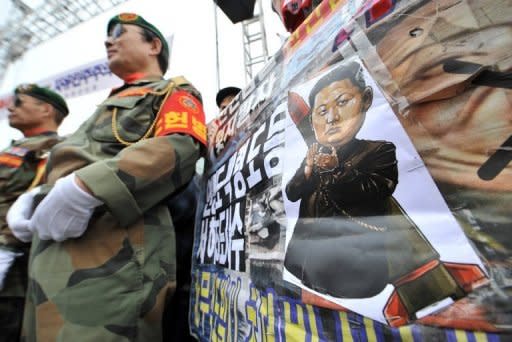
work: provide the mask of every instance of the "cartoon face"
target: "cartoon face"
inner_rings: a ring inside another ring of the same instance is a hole
[[[349,79],[336,81],[319,91],[315,97],[314,104],[311,116],[312,124],[316,139],[321,145],[337,147],[342,146],[352,139],[360,129],[364,121],[366,104],[363,95],[364,91],[353,85]]]

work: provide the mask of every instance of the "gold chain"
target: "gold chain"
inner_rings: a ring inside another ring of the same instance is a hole
[[[125,146],[129,146],[139,141],[147,139],[153,130],[158,118],[160,112],[162,108],[170,94],[172,89],[175,85],[172,80],[162,91],[158,91],[150,92],[149,94],[156,96],[162,95],[166,93],[166,95],[159,108],[158,112],[150,126],[143,136],[139,139],[135,141],[127,141],[122,138],[119,133],[117,127],[117,116],[118,108],[114,106],[112,113],[112,132],[117,141]]]
[[[349,214],[349,213],[342,209],[343,214],[344,214],[350,218],[348,219],[350,219],[356,223],[357,223],[371,230],[379,232],[383,232],[387,230],[387,228],[369,224],[357,219]]]
[[[349,214],[347,211],[342,208],[339,207],[335,201],[329,198],[330,202],[333,204],[336,209],[340,211],[345,215],[351,220],[356,223],[368,229],[379,232],[383,232],[387,230],[387,228],[369,224],[358,219]]]

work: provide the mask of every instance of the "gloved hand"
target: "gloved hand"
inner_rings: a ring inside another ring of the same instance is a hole
[[[58,180],[53,188],[38,206],[33,215],[29,225],[30,229],[37,231],[41,240],[48,240],[63,241],[70,238],[75,238],[81,236],[87,228],[90,218],[93,214],[94,208],[104,203],[79,187],[75,179],[74,173],[71,174]]]
[[[17,256],[21,255],[20,253],[16,253],[2,248],[0,248],[0,291],[3,290],[4,285],[4,281],[9,269]]]
[[[17,239],[24,242],[30,242],[32,239],[32,232],[29,228],[29,224],[32,213],[34,197],[40,192],[40,187],[36,187],[31,190],[20,195],[16,201],[11,206],[8,211],[6,218],[9,227]]]

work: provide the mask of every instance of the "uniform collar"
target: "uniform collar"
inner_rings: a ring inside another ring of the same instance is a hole
[[[32,129],[24,131],[23,130],[24,137],[27,138],[39,135],[56,135],[57,133],[53,131],[49,131],[44,129],[38,128],[34,128],[36,129]]]
[[[126,84],[130,84],[135,83],[140,80],[146,77],[146,74],[138,72],[128,75],[126,78],[123,79]]]
[[[142,73],[135,73],[128,75],[124,80],[125,82],[122,86],[115,88],[112,89],[110,95],[112,95],[119,92],[120,91],[130,87],[134,85],[138,85],[163,80],[163,76],[161,75],[149,75]]]

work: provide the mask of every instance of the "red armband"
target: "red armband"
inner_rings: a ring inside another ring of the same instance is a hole
[[[163,136],[175,133],[183,133],[191,135],[206,146],[206,134],[205,115],[202,105],[197,98],[185,91],[179,90],[171,94],[166,100],[159,111],[155,129],[155,136]]]

